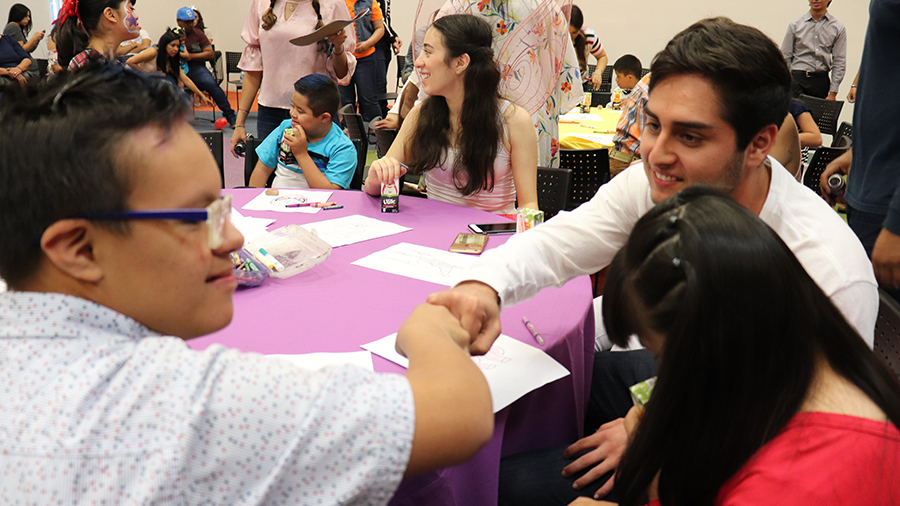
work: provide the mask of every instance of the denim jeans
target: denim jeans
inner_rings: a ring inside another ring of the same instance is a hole
[[[848,206],[847,211],[848,224],[853,231],[857,236],[865,249],[867,255],[871,258],[872,253],[876,240],[881,232],[886,215],[863,212]],[[893,289],[882,286],[881,288],[884,290],[896,300],[900,303],[900,289]]]
[[[257,135],[260,140],[263,140],[286,119],[290,118],[290,111],[287,109],[274,108],[261,105],[258,106],[257,129]]]
[[[227,96],[220,86],[215,81],[212,75],[204,65],[189,66],[187,75],[202,92],[209,93],[211,97],[230,124],[234,124],[236,119],[236,115],[228,101]]]
[[[342,105],[355,104],[359,100],[359,109],[365,121],[369,121],[377,116],[381,116],[381,111],[377,99],[378,94],[385,92],[377,89],[379,81],[378,77],[379,73],[384,74],[383,64],[380,66],[374,53],[369,56],[357,59],[357,65],[349,85],[340,87]]]
[[[376,52],[372,55],[376,57],[379,73],[376,83],[377,94],[382,94],[386,93],[387,86],[387,82],[386,78],[388,66],[391,60],[392,54],[392,50],[390,44],[383,44],[376,44]],[[378,100],[381,118],[385,118],[388,115],[387,100]]]

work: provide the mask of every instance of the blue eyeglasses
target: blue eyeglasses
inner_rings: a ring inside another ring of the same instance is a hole
[[[225,225],[230,221],[232,205],[232,194],[227,194],[213,202],[205,208],[112,211],[93,213],[82,213],[73,217],[94,220],[176,220],[194,222],[206,222],[208,230],[208,244],[211,249],[215,249],[223,245]]]

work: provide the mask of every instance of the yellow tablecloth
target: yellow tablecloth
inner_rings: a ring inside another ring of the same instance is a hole
[[[601,108],[592,108],[589,115],[580,114],[566,114],[559,116],[560,148],[567,149],[594,149],[612,146],[612,139],[615,133],[615,128],[623,111]]]

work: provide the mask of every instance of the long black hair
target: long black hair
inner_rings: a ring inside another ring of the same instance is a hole
[[[90,34],[97,30],[102,14],[106,8],[117,9],[128,0],[77,0],[77,15],[67,15],[59,28],[56,41],[57,46],[59,63],[63,68],[67,68],[70,61],[74,56],[87,48],[90,40]],[[60,20],[68,8],[74,0],[66,0],[60,12]]]
[[[26,6],[16,2],[10,9],[8,19],[8,23],[14,23],[18,24],[27,16],[31,15],[30,9]],[[21,29],[26,37],[30,32],[33,26],[33,19],[29,19],[28,24]]]
[[[583,30],[584,21],[582,12],[578,6],[573,4],[571,7],[571,11],[569,19],[569,25],[577,29],[578,32],[573,40],[573,44],[582,75],[585,75],[587,68],[586,46],[587,42],[586,35]]]
[[[455,58],[468,53],[470,60],[464,76],[464,95],[457,143],[460,155],[453,169],[453,181],[464,196],[483,190],[492,191],[494,184],[493,166],[503,130],[498,102],[500,73],[493,59],[491,27],[481,18],[466,14],[444,16],[435,20],[432,26],[441,36],[447,51],[446,63]],[[410,170],[415,174],[420,174],[441,164],[446,159],[446,151],[450,146],[450,113],[445,97],[432,96],[420,105],[417,127],[411,139]],[[467,177],[465,182],[460,177],[464,172]]]
[[[603,319],[612,342],[623,344],[630,334],[652,331],[664,335],[657,384],[636,433],[617,470],[616,486],[622,506],[636,505],[658,472],[661,504],[712,505],[722,486],[801,409],[821,359],[875,402],[895,426],[900,422],[900,381],[879,361],[778,236],[747,209],[708,188],[691,187],[659,204],[638,221],[625,247],[613,258],[604,288]]]
[[[166,32],[161,36],[158,42],[157,49],[156,64],[157,70],[162,72],[169,76],[174,78],[177,84],[180,74],[181,59],[180,52],[177,52],[175,56],[168,56],[167,47],[172,41],[180,40],[180,34],[169,27]]]

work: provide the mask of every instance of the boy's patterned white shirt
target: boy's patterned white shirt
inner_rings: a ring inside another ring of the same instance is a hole
[[[386,504],[396,489],[408,464],[414,428],[414,404],[409,384],[403,376],[374,374],[349,366],[310,371],[254,354],[245,354],[216,345],[200,352],[189,349],[182,339],[160,336],[137,322],[110,309],[76,297],[48,293],[8,292],[0,294],[0,504],[18,505],[283,504]]]

